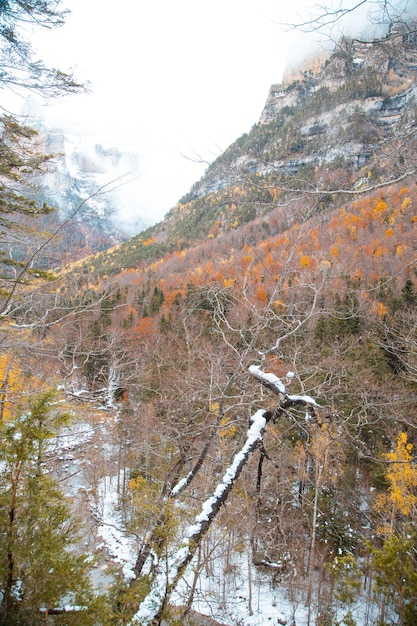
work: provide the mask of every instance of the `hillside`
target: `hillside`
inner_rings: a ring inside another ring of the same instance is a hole
[[[400,33],[382,42],[365,44],[343,39],[334,53],[320,67],[312,60],[312,71],[306,69],[288,84],[273,85],[258,124],[234,143],[210,166],[205,174],[167,215],[163,221],[106,254],[97,255],[93,263],[98,275],[114,276],[122,268],[136,268],[144,261],[162,258],[166,253],[190,248],[199,242],[216,239],[260,218],[265,222],[280,219],[283,230],[294,221],[314,213],[327,214],[349,202],[355,195],[359,197],[412,175],[415,169],[415,132],[417,80],[417,48],[413,38]]]
[[[75,426],[57,425],[49,455],[41,437],[32,452],[35,478],[42,465],[62,483],[83,526],[78,551],[96,556],[93,578],[106,593],[103,624],[206,623],[194,610],[230,626],[296,623],[301,626],[398,624],[411,626],[416,623],[417,425],[417,223],[416,148],[417,42],[413,24],[392,30],[384,40],[366,44],[343,38],[327,60],[315,61],[282,85],[273,85],[258,123],[224,152],[159,224],[120,244],[62,268],[54,280],[17,290],[3,328],[2,410],[8,419],[29,390],[59,389],[59,405],[72,415]],[[15,460],[22,436],[9,427],[10,458]],[[41,419],[29,431],[30,437],[45,425]]]

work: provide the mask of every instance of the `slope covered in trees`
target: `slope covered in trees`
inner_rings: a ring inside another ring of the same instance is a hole
[[[138,554],[138,573],[152,559],[160,559],[174,550],[182,528],[199,512],[195,501],[210,494],[244,439],[250,415],[258,408],[274,408],[248,372],[251,365],[259,365],[283,380],[288,376],[292,395],[313,397],[321,407],[310,415],[302,406],[289,408],[269,425],[262,442],[240,477],[240,487],[228,499],[227,510],[221,510],[221,537],[233,549],[249,550],[255,563],[290,593],[311,605],[312,613],[350,612],[358,597],[366,604],[371,624],[379,612],[401,610],[403,593],[413,595],[413,588],[391,594],[388,550],[402,550],[414,523],[414,472],[416,337],[415,186],[393,185],[306,219],[301,201],[299,219],[294,208],[292,226],[283,226],[281,208],[226,234],[119,273],[105,286],[94,275],[94,259],[90,262],[89,287],[82,297],[66,291],[67,307],[88,307],[83,315],[50,321],[48,344],[52,354],[59,354],[66,390],[76,395],[82,385],[85,400],[123,398],[117,430],[124,480],[120,496],[127,508],[132,530],[141,536],[145,547]],[[403,454],[399,445],[410,454],[392,485],[389,454]],[[169,495],[179,479],[191,474],[191,484],[181,495],[182,506],[174,506]],[[140,602],[131,582],[124,605],[127,617]],[[342,592],[346,576],[353,591],[345,596]],[[366,579],[365,593],[358,593]],[[204,474],[198,471],[203,458]]]
[[[414,448],[416,443],[417,299],[416,247],[417,197],[413,159],[415,140],[414,73],[415,42],[401,33],[393,51],[392,39],[360,49],[344,40],[328,62],[279,91],[274,86],[261,123],[227,150],[161,223],[118,247],[75,263],[53,281],[45,284],[28,263],[8,263],[4,276],[2,332],[0,368],[2,421],[0,551],[3,623],[20,623],[30,615],[33,622],[71,623],[136,624],[193,622],[191,608],[198,593],[198,577],[214,578],[221,569],[223,592],[207,599],[225,622],[237,589],[228,598],[225,581],[236,575],[235,554],[246,564],[249,580],[255,570],[285,595],[295,611],[304,605],[303,624],[414,624],[416,620],[416,558],[417,474]],[[95,595],[86,581],[90,548],[101,567],[108,557],[99,536],[105,523],[102,487],[115,485],[119,528],[136,549],[130,574],[115,564],[103,583],[107,598]],[[74,471],[63,473],[69,458],[50,446],[71,418],[95,432],[94,445],[73,450]],[[81,514],[80,540],[57,479]],[[174,609],[169,602],[189,563],[193,567]],[[249,616],[255,612],[251,593],[243,598]],[[276,98],[295,99],[294,107],[276,105]],[[63,602],[70,598],[69,614],[64,613]],[[41,578],[45,586],[35,589],[34,580]]]

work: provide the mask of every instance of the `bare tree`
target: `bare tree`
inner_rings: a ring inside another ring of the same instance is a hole
[[[297,22],[287,24],[288,27],[308,33],[321,33],[328,37],[336,27],[343,33],[345,18],[359,14],[359,20],[362,24],[365,16],[368,27],[372,26],[375,34],[386,39],[387,29],[391,29],[394,24],[403,24],[408,30],[407,21],[413,16],[407,2],[402,0],[358,0],[351,2],[344,0],[338,0],[325,4],[311,4],[309,8],[310,12],[307,19],[301,19]],[[358,35],[359,40],[367,40]]]
[[[196,516],[193,524],[188,527],[173,557],[164,564],[160,564],[160,572],[155,578],[150,591],[141,604],[139,610],[131,620],[131,624],[140,624],[146,626],[153,624],[161,624],[167,604],[171,595],[197,550],[202,539],[209,529],[221,508],[225,503],[248,460],[252,453],[261,445],[264,433],[268,423],[277,419],[284,411],[288,411],[292,406],[305,406],[307,411],[314,417],[319,406],[315,400],[308,396],[296,396],[287,394],[285,387],[281,380],[273,374],[264,372],[257,366],[251,366],[250,371],[251,375],[278,397],[277,407],[268,411],[260,409],[252,416],[251,421],[244,444],[236,454],[213,493],[202,505],[200,513]]]

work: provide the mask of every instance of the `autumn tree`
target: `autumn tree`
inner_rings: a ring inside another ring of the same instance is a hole
[[[382,522],[377,529],[382,539],[382,546],[371,545],[370,549],[373,559],[372,564],[375,571],[375,589],[378,595],[375,600],[379,603],[381,622],[390,610],[399,616],[399,623],[405,626],[414,625],[417,615],[416,608],[417,586],[417,560],[415,548],[416,537],[415,524],[417,509],[417,469],[413,454],[413,444],[409,442],[406,432],[399,432],[395,449],[383,456],[386,466],[385,476],[388,484],[387,492],[379,495],[375,504],[375,509]]]
[[[212,495],[203,502],[200,512],[195,516],[194,523],[187,527],[182,539],[172,555],[167,560],[154,578],[150,592],[145,597],[130,623],[145,626],[149,624],[161,624],[171,595],[193,557],[202,539],[209,529],[220,509],[226,502],[234,486],[249,458],[262,442],[264,432],[269,422],[275,420],[283,412],[294,406],[304,405],[313,415],[318,405],[314,399],[308,396],[294,396],[287,394],[285,387],[278,377],[268,372],[263,372],[259,366],[251,366],[250,371],[252,376],[274,392],[278,398],[277,406],[271,412],[260,409],[251,417],[250,424],[243,444],[234,456],[231,463],[227,468],[220,482],[216,487]],[[171,491],[171,497],[175,496],[180,489],[181,482]]]

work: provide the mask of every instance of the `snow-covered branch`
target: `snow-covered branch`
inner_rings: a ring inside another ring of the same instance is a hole
[[[192,559],[202,539],[222,506],[226,501],[236,481],[239,477],[250,456],[258,447],[262,443],[264,432],[269,421],[273,420],[283,411],[294,405],[306,405],[313,414],[319,404],[309,395],[293,395],[287,394],[285,385],[275,374],[262,371],[259,366],[252,365],[249,369],[250,374],[279,397],[278,405],[275,411],[267,411],[260,409],[252,416],[250,428],[248,429],[245,441],[241,449],[235,456],[213,493],[202,505],[200,513],[194,518],[194,523],[187,527],[178,549],[173,556],[169,557],[166,567],[161,569],[154,579],[151,589],[140,605],[139,609],[130,622],[131,626],[148,626],[161,623],[165,608],[173,591],[183,575],[187,566]],[[174,497],[183,490],[184,486],[189,483],[189,475],[175,486],[170,495]]]
[[[222,479],[211,496],[202,504],[201,511],[195,518],[194,523],[186,529],[179,548],[169,561],[165,571],[161,571],[156,577],[150,591],[141,604],[139,610],[132,619],[131,626],[135,625],[148,626],[153,623],[159,624],[165,607],[173,590],[181,578],[188,564],[192,559],[201,540],[224,503],[252,453],[262,440],[263,435],[268,419],[273,415],[260,409],[254,415],[251,419],[251,425],[248,431],[244,445],[239,452],[235,455],[231,464],[227,469]]]
[[[286,388],[281,379],[274,374],[273,373],[263,372],[259,366],[252,365],[249,369],[250,374],[265,386],[276,394],[281,396],[284,401],[285,398],[286,407],[299,404],[312,406],[313,407],[319,408],[320,406],[315,399],[308,395],[301,395],[287,394]]]

